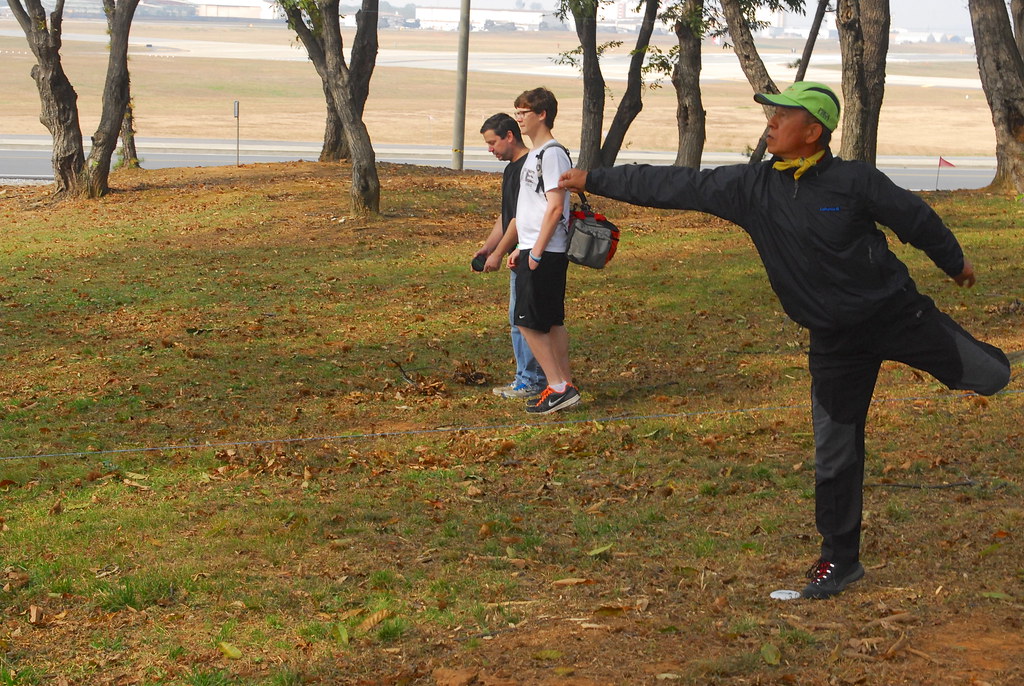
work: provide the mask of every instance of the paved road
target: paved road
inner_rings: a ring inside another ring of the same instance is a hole
[[[244,140],[238,142],[231,140],[173,139],[152,139],[138,138],[137,143],[143,167],[151,169],[173,167],[216,166],[299,160],[317,160],[321,143]],[[981,188],[989,184],[994,176],[995,159],[983,157],[948,158],[956,167],[938,169],[938,157],[883,157],[879,158],[878,165],[900,186],[914,190],[940,190]],[[0,184],[5,179],[21,179],[52,180],[49,138],[44,136],[0,136]],[[451,151],[440,146],[375,145],[378,161],[430,166],[451,167]],[[479,145],[464,154],[464,168],[473,170],[498,171],[504,166]],[[624,151],[619,158],[618,163],[672,164],[676,154],[669,152]],[[703,166],[710,167],[747,161],[740,153],[709,153],[703,156]]]

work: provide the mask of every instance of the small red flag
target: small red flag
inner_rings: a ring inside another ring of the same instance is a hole
[[[940,168],[945,167],[955,167],[955,165],[947,160],[940,156],[939,159],[939,165],[938,165]]]

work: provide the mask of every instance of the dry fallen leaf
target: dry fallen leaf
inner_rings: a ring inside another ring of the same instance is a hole
[[[11,590],[21,588],[28,585],[31,576],[26,572],[19,570],[8,570],[5,576],[7,582],[4,586],[4,590],[9,592]]]
[[[382,621],[392,615],[390,610],[385,609],[376,612],[370,615],[360,623],[356,630],[359,632],[367,632]]]
[[[566,578],[552,582],[552,586],[560,587],[573,586],[577,585],[592,584],[596,583],[595,580],[582,578]]]
[[[618,616],[623,614],[631,608],[627,606],[618,606],[606,605],[597,608],[593,613],[597,616]]]

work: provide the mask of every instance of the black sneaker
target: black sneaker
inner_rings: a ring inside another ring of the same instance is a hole
[[[536,414],[547,414],[571,407],[579,403],[581,399],[580,393],[576,387],[569,384],[563,392],[559,393],[555,391],[549,386],[536,398],[528,400],[526,404],[526,412]]]
[[[843,566],[839,566],[824,559],[819,559],[806,574],[810,582],[803,590],[801,594],[802,598],[819,599],[825,599],[840,593],[848,586],[864,576],[865,571],[861,563],[857,562]]]

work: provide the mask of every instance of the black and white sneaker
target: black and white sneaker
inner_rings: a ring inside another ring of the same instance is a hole
[[[811,580],[801,593],[802,598],[817,599],[826,599],[838,594],[851,584],[862,578],[866,572],[859,561],[844,565],[839,565],[820,558],[805,575]]]
[[[581,399],[581,395],[575,386],[568,384],[563,392],[556,392],[549,386],[543,391],[539,397],[528,400],[526,404],[526,412],[536,414],[547,414],[571,407],[579,403]]]

